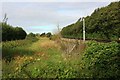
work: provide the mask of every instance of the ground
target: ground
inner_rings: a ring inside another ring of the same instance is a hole
[[[107,43],[92,41],[81,42],[76,40],[75,41],[69,40],[55,40],[57,41],[50,40],[47,38],[38,38],[37,41],[33,39],[29,40],[25,40],[9,41],[2,43],[2,53],[3,57],[2,62],[2,77],[5,78],[94,78],[92,77],[99,78],[109,78],[111,77],[118,78],[119,74],[119,62],[120,44],[114,41],[112,42]],[[73,50],[72,48],[75,44],[76,46]],[[71,50],[72,50],[72,52],[68,51]]]
[[[49,38],[39,38],[39,40],[33,43],[28,46],[29,45],[24,46],[24,49],[29,50],[30,50],[35,53],[31,55],[25,55],[21,56],[17,55],[14,57],[14,61],[13,59],[10,63],[6,63],[3,59],[3,77],[29,77],[27,78],[31,77],[35,78],[37,77],[41,77],[45,78],[43,77],[51,78],[62,77],[66,77],[71,76],[72,78],[72,71],[70,72],[68,71],[73,70],[73,72],[74,74],[76,70],[77,72],[77,68],[79,68],[78,60],[77,56],[79,57],[78,55],[75,57],[77,58],[75,58],[70,55],[68,55],[61,50],[60,48],[61,48],[59,44],[59,43],[56,42],[48,39]],[[75,70],[73,69],[76,68]],[[68,76],[67,74],[68,72]],[[7,65],[8,64],[10,65]],[[74,78],[74,75],[73,76]]]

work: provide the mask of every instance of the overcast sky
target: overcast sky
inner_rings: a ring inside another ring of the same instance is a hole
[[[91,14],[96,8],[101,7],[107,6],[111,2],[3,2],[2,5],[2,14],[0,14],[0,16],[5,15],[3,14],[7,13],[8,21],[9,24],[16,27],[17,26],[21,27],[28,33],[32,32],[34,33],[51,32],[55,32],[57,29],[57,25],[59,24],[61,28],[65,27],[67,25],[71,24],[75,22],[81,17],[89,15],[91,15]],[[0,20],[4,19],[2,18],[4,17],[0,17]]]

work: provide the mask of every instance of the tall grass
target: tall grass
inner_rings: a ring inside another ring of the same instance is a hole
[[[56,41],[52,41],[47,38],[39,38],[41,39],[26,47],[28,49],[35,51],[33,52],[34,54],[30,56],[25,55],[21,56],[20,55],[13,58],[15,59],[8,63],[7,64],[3,58],[3,78],[61,78],[59,79],[64,78],[94,78],[92,77],[99,78],[105,78],[105,76],[110,77],[115,77],[119,76],[118,72],[119,72],[118,66],[116,66],[120,63],[118,63],[119,59],[118,54],[120,51],[118,48],[120,47],[118,43],[114,42],[110,43],[100,43],[92,41],[93,42],[89,41],[82,44],[82,42],[76,41],[67,41],[69,42],[62,41],[65,42],[65,46],[68,42],[68,45],[77,44],[78,44],[78,52],[76,52],[73,50],[70,54],[72,55],[69,55],[65,53],[63,53],[63,51],[61,48],[60,43],[56,43]],[[83,49],[83,51],[81,53],[79,50],[79,49]],[[80,53],[81,55],[75,54],[76,53]],[[108,63],[105,62],[107,61]],[[109,66],[109,70],[108,68]],[[112,65],[113,64],[115,65]]]
[[[31,55],[34,51],[31,50],[26,47],[29,47],[33,42],[37,41],[37,40],[33,38],[34,39],[30,38],[32,39],[19,40],[13,41],[2,42],[2,58],[6,60],[7,61],[12,61],[10,60],[14,58],[14,56],[15,56],[22,55],[20,56],[27,55]]]

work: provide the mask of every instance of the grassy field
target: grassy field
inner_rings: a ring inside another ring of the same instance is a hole
[[[39,38],[38,40],[33,42],[29,41],[18,41],[17,47],[9,48],[4,48],[8,50],[7,51],[3,53],[4,56],[2,62],[3,75],[2,73],[3,78],[82,78],[101,77],[105,77],[109,78],[110,77],[114,77],[119,76],[118,72],[119,72],[118,66],[118,59],[119,47],[118,43],[114,42],[108,43],[100,43],[93,41],[86,42],[86,48],[82,52],[78,50],[78,52],[74,51],[71,53],[70,54],[66,53],[64,49],[62,49],[63,47],[63,45],[61,46],[60,42],[53,41],[48,39],[49,38]],[[64,47],[68,46],[68,42],[64,42]],[[13,42],[15,41],[11,42],[6,42],[13,46],[16,46],[11,44],[15,43]],[[6,57],[5,53],[8,55],[12,55]],[[108,70],[105,68],[109,67],[109,69]],[[79,47],[80,50],[83,47]],[[10,61],[6,59],[9,58],[10,60]],[[109,57],[106,56],[110,55],[109,56]],[[98,71],[101,70],[101,72]]]
[[[49,78],[64,77],[62,78],[71,76],[76,77],[69,72],[71,70],[75,71],[76,74],[77,71],[77,66],[76,69],[76,70],[73,70],[76,68],[73,68],[78,65],[77,64],[78,60],[72,58],[68,58],[69,56],[64,54],[60,54],[63,52],[60,49],[60,48],[59,44],[54,41],[52,41],[47,38],[39,38],[39,40],[33,43],[27,45],[15,47],[14,52],[16,52],[14,56],[14,58],[11,62],[7,62],[4,60],[2,61],[3,65],[3,78],[17,77],[22,78],[26,77],[28,78],[32,77],[33,78],[40,77],[47,78],[51,77]],[[62,73],[59,73],[59,69],[60,71]],[[18,52],[15,51],[19,50],[18,51]],[[12,54],[11,52],[10,54]],[[13,58],[13,55],[12,56]],[[69,66],[70,65],[72,66]],[[51,74],[52,73],[54,74]]]

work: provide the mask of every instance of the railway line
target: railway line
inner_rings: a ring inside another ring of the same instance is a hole
[[[107,43],[108,42],[116,41],[116,42],[120,43],[120,39],[118,40],[111,40],[99,39],[93,39],[87,38],[86,41],[94,40],[94,41]],[[81,41],[84,39],[80,38],[61,38],[61,40],[68,41],[77,41],[75,40]]]

